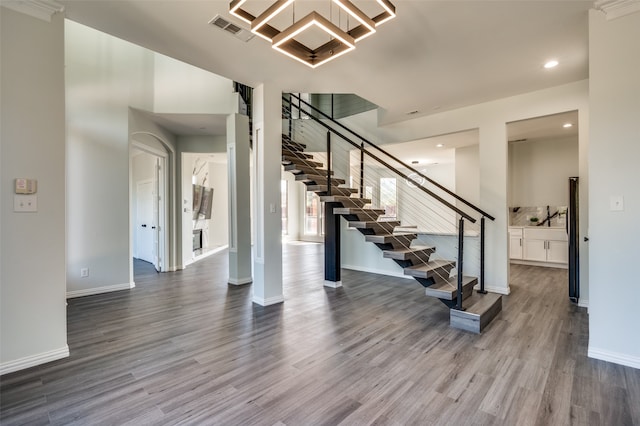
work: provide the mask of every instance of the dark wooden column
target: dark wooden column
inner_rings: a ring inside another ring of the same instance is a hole
[[[325,224],[324,249],[325,269],[325,286],[337,288],[341,286],[340,237],[340,215],[333,215],[333,208],[343,206],[339,203],[331,202],[325,202],[324,218]]]

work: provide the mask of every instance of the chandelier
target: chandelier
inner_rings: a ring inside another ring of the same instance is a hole
[[[355,49],[355,43],[376,32],[376,27],[396,16],[395,7],[389,0],[375,0],[381,11],[373,17],[368,16],[348,0],[330,0],[330,4],[339,6],[338,10],[346,12],[347,22],[347,28],[343,29],[329,18],[316,11],[312,11],[299,20],[295,20],[295,0],[277,0],[266,9],[255,16],[243,8],[248,0],[234,0],[230,2],[229,11],[233,15],[249,24],[253,33],[272,43],[274,49],[288,56],[313,68],[317,67]],[[293,11],[293,23],[288,27],[280,31],[272,25],[274,19],[283,13],[290,5]],[[318,45],[311,45],[309,38],[304,36],[313,30],[320,30],[328,35],[329,41],[323,42]],[[350,18],[358,24],[349,30]]]

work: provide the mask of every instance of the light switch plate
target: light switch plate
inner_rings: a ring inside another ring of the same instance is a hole
[[[623,196],[621,195],[612,195],[610,198],[610,210],[613,211],[623,211],[624,209],[624,203]]]
[[[37,212],[37,195],[14,195],[14,212]]]

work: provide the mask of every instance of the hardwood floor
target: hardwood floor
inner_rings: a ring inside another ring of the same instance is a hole
[[[504,310],[480,336],[449,328],[449,310],[437,300],[424,296],[424,291],[415,281],[344,270],[342,275],[343,289],[323,288],[322,245],[284,245],[285,304],[263,308],[251,303],[251,286],[228,287],[226,250],[175,273],[157,274],[148,264],[136,263],[136,289],[69,300],[68,313],[69,358],[1,377],[1,424],[6,425],[26,424],[209,425],[441,425],[627,425],[640,424],[640,371],[587,358],[588,328],[586,310],[567,302],[565,270],[512,265],[511,295],[504,298]]]

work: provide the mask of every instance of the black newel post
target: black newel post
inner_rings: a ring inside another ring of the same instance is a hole
[[[487,292],[485,289],[485,219],[484,215],[481,219],[480,228],[480,288],[477,293],[486,294]]]
[[[462,286],[463,282],[463,260],[464,228],[464,218],[461,217],[459,221],[458,249],[457,274],[457,300],[456,309],[463,310],[462,304],[463,298],[463,290]]]

